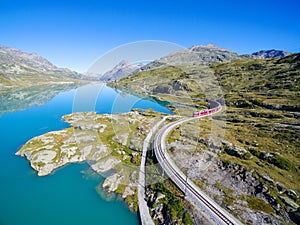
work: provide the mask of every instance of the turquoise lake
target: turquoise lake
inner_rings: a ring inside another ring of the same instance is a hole
[[[15,155],[16,151],[27,141],[33,137],[55,130],[59,130],[69,126],[61,120],[61,116],[77,111],[89,111],[93,109],[98,113],[119,113],[128,111],[134,108],[140,108],[144,109],[151,108],[156,111],[171,113],[167,108],[154,102],[120,92],[100,84],[91,84],[84,87],[58,93],[47,102],[19,111],[4,113],[0,118],[0,191],[0,225],[100,225],[139,224],[138,215],[129,211],[128,207],[123,201],[116,199],[108,201],[104,199],[97,193],[96,188],[103,181],[102,177],[93,173],[87,164],[71,164],[57,170],[53,174],[43,177],[38,177],[36,172],[32,170],[27,160]],[[19,105],[24,100],[20,99]],[[9,108],[4,110],[11,111]]]

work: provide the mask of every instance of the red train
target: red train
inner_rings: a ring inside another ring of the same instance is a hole
[[[218,112],[222,109],[222,107],[220,103],[212,100],[209,101],[211,105],[215,105],[215,107],[210,109],[202,110],[198,112],[195,112],[193,115],[193,117],[199,117],[208,115]]]

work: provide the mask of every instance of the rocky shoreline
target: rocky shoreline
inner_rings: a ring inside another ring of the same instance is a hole
[[[128,113],[112,115],[98,115],[94,113],[76,113],[64,116],[63,119],[70,124],[70,127],[59,131],[53,131],[29,140],[16,154],[29,160],[32,168],[37,171],[39,176],[45,176],[54,172],[58,168],[73,163],[86,161],[90,165],[92,170],[105,177],[104,183],[99,184],[98,190],[104,190],[108,193],[116,193],[128,203],[130,209],[137,212],[138,208],[137,191],[138,179],[141,157],[141,151],[145,138],[152,128],[161,118],[160,113],[132,111]],[[190,164],[189,176],[195,183],[218,203],[246,223],[257,224],[271,224],[275,225],[290,224],[299,218],[299,197],[297,192],[266,175],[255,170],[250,170],[236,162],[227,160],[228,156],[249,162],[259,155],[262,160],[273,162],[278,153],[266,153],[250,150],[226,140],[221,141],[222,148],[215,148],[215,144],[205,139],[205,135],[199,140],[191,134],[185,135],[186,130],[196,132],[196,129],[182,127],[173,132],[170,138],[168,147],[173,160],[185,171],[185,166]],[[199,221],[204,224],[209,224],[206,218],[192,206],[187,206],[186,202],[182,201],[183,197],[168,181],[162,183],[154,182],[158,185],[150,185],[146,191],[146,198],[152,217],[156,223],[164,223],[171,218],[164,212],[170,209],[169,199],[173,199],[176,204],[172,206],[188,210],[194,222]],[[171,221],[175,223],[184,220],[191,222],[191,217],[181,213],[182,219]],[[205,150],[198,151],[194,145],[200,145]],[[202,128],[208,122],[202,122]],[[187,125],[194,127],[194,123]],[[158,170],[153,172],[159,174]]]
[[[104,183],[98,185],[109,193],[116,192],[127,202],[133,211],[137,211],[137,189],[138,173],[141,154],[140,150],[145,136],[149,131],[152,125],[161,118],[159,113],[133,111],[128,113],[109,115],[103,114],[99,115],[91,112],[85,113],[76,113],[64,116],[63,119],[70,124],[71,127],[62,130],[50,132],[33,138],[26,143],[16,154],[28,159],[32,168],[37,172],[38,176],[45,176],[51,174],[58,168],[71,163],[86,162],[90,165],[92,170],[105,177]]]

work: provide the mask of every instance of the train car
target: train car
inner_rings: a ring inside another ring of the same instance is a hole
[[[209,114],[209,110],[201,110],[201,111],[194,113],[193,116],[195,117],[207,115]]]
[[[202,111],[198,112],[195,112],[193,115],[193,117],[197,117],[200,116],[201,112]]]
[[[195,112],[193,115],[193,117],[199,117],[212,114],[217,112],[221,110],[221,104],[219,102],[212,100],[206,100],[211,103],[210,104],[211,106],[215,106],[213,108],[205,110],[202,110],[198,112]]]

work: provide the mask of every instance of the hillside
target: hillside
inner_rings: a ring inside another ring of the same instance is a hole
[[[299,224],[300,165],[299,146],[299,112],[300,98],[299,93],[300,53],[281,58],[264,59],[242,58],[220,63],[212,63],[207,66],[170,66],[139,72],[110,85],[143,95],[150,95],[159,100],[169,102],[169,107],[177,114],[191,116],[193,112],[207,106],[204,98],[213,98],[226,103],[226,111],[219,115],[214,117],[214,120],[204,119],[196,123],[189,123],[180,127],[173,132],[169,139],[169,151],[174,160],[184,172],[188,166],[191,178],[208,194],[224,207],[245,223],[265,224],[267,220],[271,224]],[[202,162],[209,173],[199,171],[197,165]],[[217,157],[206,162],[205,158],[212,158],[208,154],[217,152]],[[220,130],[216,140],[212,139],[211,132]]]
[[[243,104],[235,99],[230,98],[230,95],[237,97],[236,95],[243,95],[247,100],[249,107],[255,105],[272,109],[281,109],[293,111],[299,111],[299,96],[298,92],[299,88],[299,54],[294,54],[284,58],[278,59],[241,59],[226,63],[220,63],[210,67],[200,66],[181,67],[169,66],[151,70],[143,71],[122,79],[118,82],[110,85],[131,90],[140,94],[150,95],[154,95],[160,99],[167,101],[171,98],[179,98],[185,96],[193,98],[201,98],[212,96],[218,97],[221,93],[213,89],[219,89],[223,91],[228,105],[234,105]],[[255,94],[256,101],[250,99]],[[219,86],[214,83],[218,82]]]
[[[210,44],[206,46],[192,46],[192,47],[176,51],[166,56],[156,60],[142,67],[141,70],[146,70],[158,68],[165,66],[181,66],[179,65],[186,66],[209,66],[219,62],[228,62],[234,59],[241,58],[238,54],[226,49],[217,47],[217,46]]]
[[[242,60],[240,61],[235,61],[229,64],[220,64],[214,67],[215,74],[223,90],[226,94],[227,103],[231,106],[241,106],[250,108],[256,106],[271,109],[285,110],[299,112],[299,89],[300,83],[299,79],[300,69],[300,54],[294,54],[281,59]]]
[[[0,46],[0,90],[11,88],[17,86],[27,86],[47,83],[52,82],[72,82],[79,79],[85,79],[82,75],[76,72],[63,68],[59,68],[54,65],[47,60],[40,56],[35,53],[27,53],[17,49]]]
[[[102,75],[98,74],[87,74],[87,76],[92,76],[104,81],[111,82],[127,76],[133,73],[150,70],[171,66],[182,67],[185,71],[187,66],[211,66],[223,62],[231,62],[232,60],[245,59],[258,59],[277,58],[281,58],[290,55],[291,53],[285,51],[279,50],[263,50],[250,54],[239,55],[236,53],[227,49],[221,48],[213,44],[209,44],[205,46],[193,46],[189,48],[179,50],[169,54],[161,58],[155,60],[145,65],[137,65],[133,64],[128,61],[124,60],[119,63],[113,68]]]

